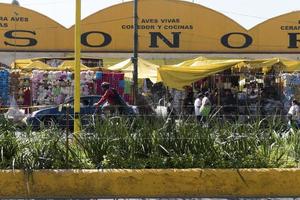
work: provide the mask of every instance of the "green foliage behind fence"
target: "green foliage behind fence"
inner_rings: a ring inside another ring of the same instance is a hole
[[[146,119],[142,118],[128,119],[117,118],[99,122],[84,129],[78,138],[70,135],[68,145],[66,141],[66,131],[54,127],[35,132],[29,128],[18,129],[14,124],[0,118],[0,169],[62,169],[71,168],[75,169],[82,168],[119,168],[137,169],[154,168],[263,168],[286,167],[297,167],[300,159],[300,132],[287,130],[284,122],[278,119],[263,120],[241,124],[221,121],[210,121],[210,125],[205,127],[189,120],[179,122],[166,122],[162,119]]]

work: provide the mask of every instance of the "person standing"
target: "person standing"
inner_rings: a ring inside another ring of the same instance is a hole
[[[200,110],[200,114],[202,118],[202,122],[205,123],[206,123],[210,113],[211,109],[211,103],[208,97],[209,97],[209,92],[205,92],[205,94],[202,99]]]
[[[225,119],[232,121],[234,121],[236,113],[236,105],[235,107],[236,100],[233,95],[231,90],[229,89],[225,91],[225,96],[224,94],[222,102],[223,106],[223,112]]]
[[[196,97],[195,101],[194,102],[194,109],[197,122],[201,123],[199,122],[201,122],[201,118],[200,109],[201,107],[203,94],[201,93],[199,93]]]
[[[186,115],[191,115],[193,112],[193,104],[194,100],[193,99],[194,95],[192,87],[188,86],[186,86],[185,89],[185,96],[183,100],[183,113]]]
[[[288,113],[287,118],[288,116],[289,121],[289,125],[292,127],[299,129],[300,127],[300,110],[299,103],[298,101],[294,99],[292,102],[292,105],[289,110]]]
[[[25,110],[25,114],[29,114],[30,113],[31,99],[31,91],[29,87],[25,87],[23,91],[24,95],[23,93],[23,105]]]

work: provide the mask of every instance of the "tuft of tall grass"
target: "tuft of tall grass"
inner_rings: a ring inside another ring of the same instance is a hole
[[[189,120],[183,121],[179,124],[174,122],[166,122],[161,119],[152,120],[141,118],[137,118],[133,120],[118,119],[114,121],[108,120],[97,125],[93,133],[86,134],[82,134],[79,140],[80,146],[87,154],[94,164],[101,168],[206,168],[251,168],[296,166],[296,162],[292,159],[296,154],[292,153],[296,143],[292,143],[288,137],[282,137],[282,133],[286,130],[285,124],[281,120],[275,119],[266,119],[258,121],[254,121],[248,124],[231,123],[222,121],[211,121],[209,127],[200,125]]]
[[[17,131],[13,123],[8,121],[2,116],[0,116],[0,168],[2,169],[6,169],[11,167],[14,162],[17,154],[19,150],[19,144],[18,140],[16,136],[16,131]]]

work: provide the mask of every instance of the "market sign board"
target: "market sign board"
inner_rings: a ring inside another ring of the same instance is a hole
[[[240,25],[224,15],[200,5],[176,0],[139,0],[139,49],[141,52],[202,53],[300,53],[300,12],[292,12],[266,21],[249,30],[247,30]],[[0,4],[0,51],[51,51],[55,52],[66,51],[73,51],[74,45],[74,26],[68,29],[47,17],[34,11],[10,4]],[[81,40],[83,52],[131,52],[133,48],[133,2],[126,2],[102,10],[82,20],[82,31]]]

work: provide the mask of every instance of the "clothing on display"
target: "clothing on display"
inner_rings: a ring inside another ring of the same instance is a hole
[[[24,103],[24,89],[30,87],[31,85],[31,78],[30,74],[26,73],[23,73],[19,70],[15,70],[11,72],[10,77],[10,95],[14,97],[15,98],[18,105],[23,105]]]
[[[14,70],[9,74],[8,72],[4,71],[0,73],[0,94],[3,102],[7,102],[10,95],[14,96],[18,104],[26,107],[38,105],[57,105],[63,103],[68,98],[73,97],[74,93],[74,72],[64,71],[55,71],[33,70],[32,73],[24,73],[20,70]],[[81,96],[96,95],[103,95],[101,88],[101,82],[109,82],[113,88],[115,88],[121,96],[124,96],[125,100],[130,103],[132,102],[132,98],[131,89],[126,88],[126,82],[124,79],[124,74],[122,73],[99,72],[89,71],[82,71],[80,74],[80,80]],[[10,81],[8,80],[10,75]]]
[[[124,77],[124,73],[112,72],[96,72],[96,76],[95,74],[96,80],[96,88],[97,94],[99,94],[103,95],[103,90],[102,92],[101,84],[104,82],[108,82],[112,88],[116,89],[119,94],[124,97],[124,100],[128,103],[132,103],[133,100],[132,95],[131,85],[131,81],[125,80]]]
[[[9,72],[6,70],[0,70],[0,95],[1,101],[0,103],[3,105],[7,105],[7,104],[9,100]]]
[[[67,97],[68,98],[73,97],[74,91],[74,75],[72,72],[58,71],[46,71],[34,70],[32,73],[32,98],[34,105],[57,105],[63,103]],[[96,74],[92,71],[85,71],[80,73],[80,78],[81,96],[85,96],[94,94],[93,84],[93,79]]]
[[[287,110],[289,107],[292,99],[300,100],[300,74],[298,73],[288,74],[290,73],[285,73],[281,75],[281,78],[283,82],[283,100],[285,109]]]

